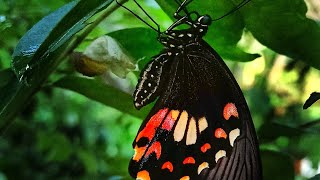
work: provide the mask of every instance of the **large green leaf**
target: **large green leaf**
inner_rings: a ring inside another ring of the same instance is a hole
[[[10,76],[11,80],[1,87],[1,94],[6,96],[5,100],[1,99],[0,104],[0,129],[5,127],[16,114],[20,112],[23,107],[27,105],[30,98],[39,88],[42,84],[61,61],[61,53],[65,50],[67,43],[75,33],[85,27],[85,21],[110,4],[112,0],[105,1],[97,0],[88,1],[84,0],[80,0],[71,2],[44,18],[30,30],[28,32],[20,41],[15,50],[13,56],[13,61],[12,63],[14,72],[17,74],[18,78]]]
[[[40,63],[44,63],[45,66],[50,59],[51,54],[68,41],[73,35],[86,26],[85,22],[96,13],[110,4],[113,0],[103,1],[99,0],[89,1],[91,2],[77,0],[69,3],[45,17],[35,25],[23,36],[14,50],[12,63],[13,69],[19,78],[27,80],[31,84],[33,79],[38,77],[38,72],[41,67]]]
[[[279,1],[261,0],[253,0],[242,8],[241,12],[244,17],[246,26],[252,33],[257,40],[278,53],[286,55],[294,59],[304,61],[314,67],[320,69],[320,65],[319,61],[320,57],[320,27],[316,22],[310,19],[306,18],[307,7],[303,0],[283,0]]]
[[[116,39],[136,60],[146,57],[149,58],[158,54],[163,47],[157,40],[157,36],[158,34],[156,32],[149,28],[132,28],[128,29],[125,29],[113,32],[108,34],[110,36]]]
[[[205,38],[208,42],[223,58],[231,60],[240,61],[249,61],[254,59],[258,57],[258,54],[249,54],[244,52],[237,47],[237,44],[241,37],[244,27],[244,23],[241,15],[238,10],[231,15],[227,16],[220,20],[213,22],[209,29],[207,34]],[[208,0],[204,2],[202,1],[194,1],[187,6],[188,11],[196,11],[201,14],[206,14],[210,15],[214,20],[224,15],[236,6],[236,3],[234,3],[230,0]],[[171,1],[157,0],[159,4],[168,15],[173,18],[174,13],[178,7],[175,1]]]
[[[62,78],[53,84],[54,86],[62,88],[71,90],[83,95],[91,99],[95,100],[111,107],[113,107],[121,111],[141,118],[144,118],[146,114],[150,111],[150,106],[145,107],[138,111],[134,108],[132,96],[106,84],[104,84],[100,81],[95,79],[90,79],[81,77],[73,76],[70,76]]]
[[[294,163],[292,159],[287,155],[280,152],[272,151],[264,150],[266,151],[261,151],[262,164],[263,170],[263,179],[270,180],[285,180],[283,179],[289,180],[293,180],[294,178]],[[278,169],[281,167],[281,170]]]
[[[157,40],[157,33],[149,28],[132,28],[130,29],[126,29],[113,32],[109,34],[107,35],[109,35],[117,40],[129,53],[134,59],[138,61],[137,63],[139,64],[140,69],[142,69],[148,61],[150,61],[152,57],[160,53],[160,52],[163,47]]]
[[[320,180],[320,174],[318,174],[313,177],[308,180]]]
[[[269,122],[265,123],[259,128],[258,135],[260,138],[260,142],[266,141],[270,141],[274,140],[279,137],[283,136],[288,137],[296,137],[304,135],[309,132],[308,131],[300,128],[298,127],[293,127],[288,125],[271,122],[272,123]]]

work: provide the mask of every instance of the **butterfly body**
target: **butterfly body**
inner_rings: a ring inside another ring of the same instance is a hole
[[[211,18],[207,14],[194,20],[187,16],[181,17],[165,32],[159,35],[159,40],[165,47],[163,51],[150,62],[142,72],[134,96],[135,107],[140,108],[158,98],[157,102],[141,126],[133,145],[135,152],[129,166],[129,171],[132,177],[143,180],[154,179],[214,179],[218,180],[223,179],[257,180],[261,179],[260,159],[257,141],[249,110],[241,91],[235,79],[221,58],[202,38],[206,33],[211,22]],[[187,24],[191,28],[180,30],[174,29],[181,24]]]

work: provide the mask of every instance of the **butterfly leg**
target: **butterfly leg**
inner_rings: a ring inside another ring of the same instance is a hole
[[[179,19],[184,16],[180,15],[180,12],[183,11],[184,11],[186,15],[189,15],[189,13],[187,9],[186,8],[187,5],[193,1],[194,0],[185,0],[182,2],[178,1],[180,0],[175,0],[175,1],[179,6],[175,13],[174,12],[174,17],[177,19]]]
[[[169,32],[176,27],[182,24],[187,24],[191,26],[193,23],[194,22],[189,21],[189,19],[188,15],[186,15],[182,17],[175,22],[168,28],[166,32]]]

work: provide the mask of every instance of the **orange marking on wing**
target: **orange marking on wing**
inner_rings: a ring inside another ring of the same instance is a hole
[[[149,174],[149,172],[145,170],[141,171],[140,170],[137,174],[137,178],[135,179],[140,180],[151,180]]]
[[[195,164],[195,159],[192,157],[188,157],[184,159],[183,164]]]
[[[161,143],[157,141],[155,142],[149,147],[147,153],[146,151],[146,156],[148,156],[152,153],[155,153],[158,160],[160,158],[161,154]]]
[[[215,131],[215,137],[218,138],[222,138],[226,139],[227,137],[227,135],[225,131],[221,128],[217,128]]]
[[[209,163],[205,162],[204,162],[198,166],[198,175],[200,175],[200,174],[204,169],[209,168]]]
[[[135,141],[138,142],[141,138],[145,137],[148,138],[149,141],[151,141],[155,134],[156,130],[159,126],[166,115],[168,111],[168,108],[163,109],[159,110],[156,114],[152,116],[146,125],[143,130],[140,131]]]
[[[208,143],[204,144],[201,148],[201,150],[204,154],[207,150],[211,149],[211,145]]]
[[[190,180],[190,177],[188,176],[183,176],[183,177],[179,179],[181,180]]]
[[[227,103],[224,108],[223,113],[223,118],[224,116],[225,120],[229,120],[230,117],[233,116],[237,118],[239,117],[239,115],[237,109],[237,108],[234,103]]]
[[[173,172],[173,166],[171,162],[169,161],[168,161],[163,164],[161,169],[167,169],[171,172]]]
[[[135,153],[132,159],[136,161],[140,161],[140,160],[142,157],[146,149],[146,147],[140,147],[140,148],[137,146],[136,145],[134,149]]]
[[[171,110],[170,113],[169,113],[161,127],[163,129],[168,130],[166,131],[171,131],[171,130],[174,125],[175,121],[176,121],[179,114],[179,111],[175,110]]]

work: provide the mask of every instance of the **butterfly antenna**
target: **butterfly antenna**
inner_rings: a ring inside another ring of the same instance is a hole
[[[252,0],[243,0],[242,2],[237,5],[238,6],[233,9],[229,11],[229,12],[222,16],[216,19],[211,20],[214,21],[216,21],[221,19],[233,13],[238,10]]]
[[[146,11],[142,8],[140,4],[135,1],[137,0],[134,0],[135,4],[144,12],[153,23],[155,23],[155,26],[156,24],[157,28],[155,28],[152,26],[147,22],[131,10],[122,4],[117,1],[119,0],[115,0],[117,4],[128,11],[136,17],[141,21],[151,28],[152,29],[157,32],[160,33],[160,28],[159,24],[157,24]]]
[[[148,14],[136,0],[133,0],[138,7],[143,11],[146,16],[147,14],[147,16],[157,27],[158,32],[160,32],[160,27],[158,23]]]

